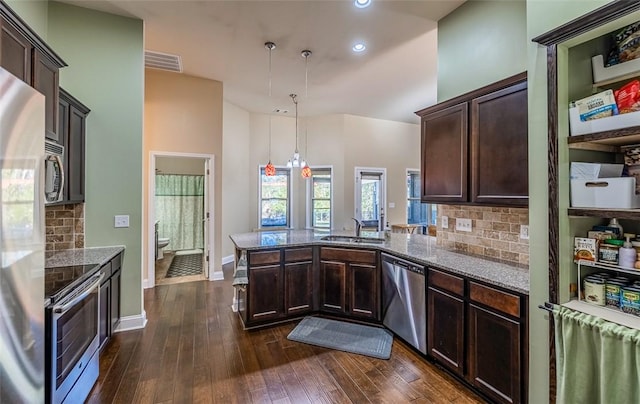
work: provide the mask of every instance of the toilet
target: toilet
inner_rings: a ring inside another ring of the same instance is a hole
[[[169,244],[170,240],[169,238],[158,238],[157,245],[157,259],[162,259],[163,257],[163,248],[167,246]]]

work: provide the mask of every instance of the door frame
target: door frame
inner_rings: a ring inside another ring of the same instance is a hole
[[[370,167],[363,167],[357,166],[353,168],[355,173],[354,180],[354,217],[359,220],[361,220],[361,212],[358,211],[361,203],[361,194],[360,177],[363,172],[381,173],[382,185],[380,207],[384,209],[384,217],[386,222],[388,217],[387,200],[387,169],[383,167],[382,168]],[[386,225],[386,223],[382,223],[382,227]],[[380,212],[378,212],[379,218],[380,216]]]
[[[149,151],[149,157],[148,194],[147,203],[148,211],[147,215],[148,221],[147,234],[148,238],[147,243],[147,277],[146,282],[143,282],[145,288],[155,288],[155,180],[156,158],[163,157],[196,158],[206,160],[203,169],[205,172],[205,194],[207,197],[205,201],[205,218],[208,211],[209,214],[209,225],[205,227],[205,240],[209,241],[205,249],[205,254],[209,254],[209,258],[206,262],[205,275],[207,279],[211,281],[222,279],[214,272],[215,252],[214,247],[215,231],[214,199],[215,181],[215,156],[212,154],[189,153],[158,151]],[[210,172],[206,174],[207,165],[209,168]]]

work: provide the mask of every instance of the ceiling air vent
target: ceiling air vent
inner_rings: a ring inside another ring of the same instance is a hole
[[[151,51],[145,51],[145,67],[181,73],[183,71],[182,66],[181,57],[177,55],[173,55],[159,52]]]

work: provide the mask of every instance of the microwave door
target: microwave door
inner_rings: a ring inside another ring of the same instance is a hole
[[[61,157],[58,155],[47,155],[45,162],[45,203],[54,203],[62,200],[64,185],[65,180]]]

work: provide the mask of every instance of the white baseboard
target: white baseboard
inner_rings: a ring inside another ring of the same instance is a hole
[[[119,324],[114,332],[119,332],[132,330],[141,329],[145,327],[147,322],[146,311],[143,310],[142,314],[137,315],[122,317]]]
[[[147,279],[143,279],[143,284],[142,282],[143,289],[147,289],[151,287],[149,284],[149,280]]]
[[[222,271],[215,271],[211,274],[210,279],[210,281],[217,281],[224,280],[224,275]]]
[[[229,263],[233,263],[235,259],[234,255],[232,254],[222,258],[222,265],[228,264]]]

